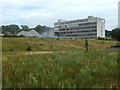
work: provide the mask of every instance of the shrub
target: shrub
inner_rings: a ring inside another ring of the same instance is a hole
[[[40,44],[40,46],[44,46],[44,44]]]
[[[10,51],[13,51],[13,49],[10,49]]]
[[[96,39],[101,40],[105,40],[105,38],[99,37]]]
[[[116,28],[112,30],[111,34],[112,38],[117,40],[120,41],[120,28]]]
[[[26,50],[29,51],[33,50],[32,49],[31,46],[28,46]]]

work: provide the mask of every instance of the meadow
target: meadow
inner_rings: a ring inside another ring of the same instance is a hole
[[[118,86],[118,66],[117,62],[118,54],[117,50],[110,49],[106,49],[109,47],[116,44],[118,42],[110,40],[105,40],[89,39],[88,42],[89,50],[87,53],[85,50],[85,40],[83,39],[72,39],[44,38],[2,38],[2,84],[3,88],[109,88],[114,85],[114,86]]]

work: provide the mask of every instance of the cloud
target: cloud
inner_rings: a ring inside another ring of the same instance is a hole
[[[117,4],[119,0],[103,0],[105,1],[97,0],[1,0],[0,3],[0,5],[2,9],[2,16],[1,15],[0,18],[2,17],[2,21],[1,23],[0,21],[1,26],[3,24],[10,24],[15,23],[20,25],[22,24],[26,24],[30,26],[31,27],[33,27],[39,24],[41,24],[49,26],[53,26],[54,22],[58,19],[65,19],[67,20],[72,19],[83,18],[87,18],[87,16],[94,15],[92,16],[100,17],[106,19],[106,29],[111,29],[117,26]]]

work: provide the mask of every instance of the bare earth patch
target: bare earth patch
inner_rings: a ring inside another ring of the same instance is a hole
[[[52,51],[40,51],[38,52],[26,52],[23,54],[27,55],[40,54],[47,54],[56,53]]]

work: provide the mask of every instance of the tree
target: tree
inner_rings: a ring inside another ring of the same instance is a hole
[[[35,27],[35,31],[36,31],[41,34],[42,33],[46,31],[45,28],[45,26],[38,25]]]
[[[120,41],[120,28],[116,28],[112,30],[111,34],[112,38],[117,40]]]
[[[29,31],[30,30],[28,26],[26,25],[22,25],[21,24],[22,30],[27,31]]]
[[[111,36],[111,31],[105,30],[105,36],[108,38],[112,37]]]
[[[9,32],[13,34],[14,35],[16,35],[20,30],[19,26],[18,25],[10,24],[12,25],[8,25],[4,26],[6,25],[1,26],[2,28],[2,33],[6,35],[7,32]]]

